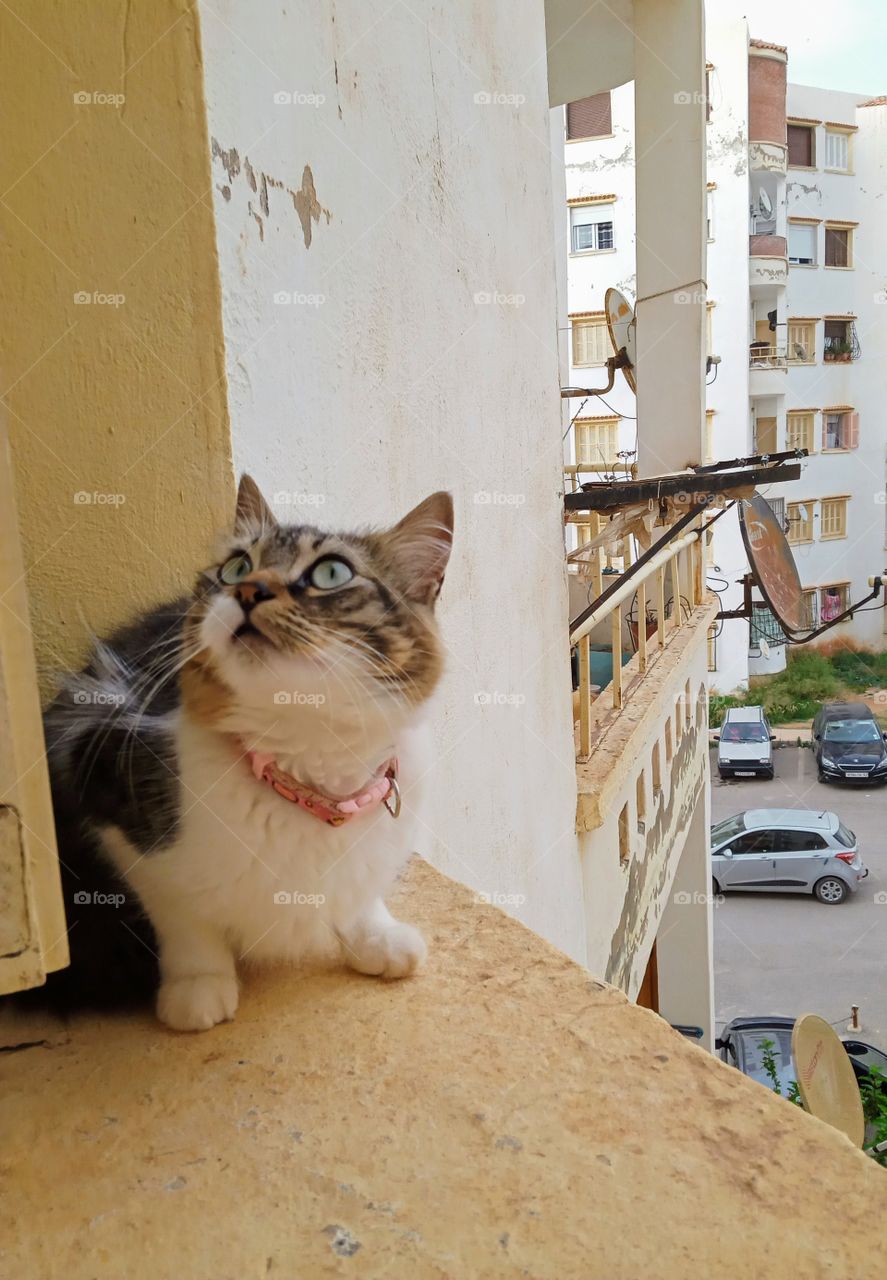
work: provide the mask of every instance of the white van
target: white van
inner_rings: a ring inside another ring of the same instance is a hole
[[[761,706],[728,709],[718,735],[718,771],[721,778],[760,776],[773,779],[774,774],[772,742],[776,740]]]

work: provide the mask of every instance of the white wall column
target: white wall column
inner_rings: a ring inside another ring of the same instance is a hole
[[[697,0],[636,0],[634,7],[636,142],[636,215],[639,468],[641,477],[679,469],[702,460],[705,398],[704,385],[706,336],[705,235],[706,160],[704,12]]]
[[[710,819],[709,792],[707,786],[697,804],[667,902],[661,918],[656,940],[660,1013],[668,1022],[701,1026],[704,1033],[703,1046],[712,1050],[714,1035],[714,1012],[712,982],[713,954],[710,858],[708,852]]]

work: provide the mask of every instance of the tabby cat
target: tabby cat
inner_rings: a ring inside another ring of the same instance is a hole
[[[72,960],[34,995],[65,1011],[80,1006],[106,1007],[154,998],[159,1019],[174,1030],[203,1030],[234,1016],[238,1002],[237,965],[296,960],[335,945],[351,968],[393,979],[410,974],[426,956],[418,930],[393,918],[383,902],[412,851],[422,779],[428,766],[427,704],[441,674],[442,652],[433,610],[452,546],[453,511],[450,495],[436,492],[389,530],[344,534],[277,522],[252,479],[240,481],[234,526],[188,597],[155,609],[97,644],[86,668],[66,680],[45,721]]]

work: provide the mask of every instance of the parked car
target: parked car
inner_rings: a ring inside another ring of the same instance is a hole
[[[720,822],[711,829],[712,877],[714,894],[731,891],[750,891],[811,893],[824,903],[835,906],[856,890],[868,872],[860,857],[856,837],[833,812],[792,809],[757,809],[743,812]]]
[[[774,775],[773,752],[772,744],[775,738],[761,706],[728,709],[716,740],[718,744],[718,771],[721,778],[761,776],[772,779]]]
[[[871,710],[864,702],[824,704],[814,719],[812,727],[813,748],[820,781],[856,783],[887,782],[887,748],[885,738]]]
[[[740,1017],[729,1022],[715,1041],[715,1048],[722,1060],[736,1067],[745,1074],[770,1088],[773,1083],[763,1069],[762,1040],[772,1041],[777,1074],[783,1094],[787,1094],[789,1085],[796,1077],[791,1054],[791,1035],[795,1019],[786,1017]],[[887,1077],[887,1053],[876,1047],[859,1040],[849,1038],[842,1040],[858,1082],[864,1081],[874,1066]]]

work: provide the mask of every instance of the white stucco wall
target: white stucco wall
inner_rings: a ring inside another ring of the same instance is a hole
[[[504,4],[395,7],[352,0],[294,0],[283,9],[265,0],[248,8],[227,1],[201,8],[210,133],[214,139],[215,204],[235,460],[268,491],[315,495],[315,506],[295,506],[293,518],[335,526],[393,521],[434,488],[452,489],[456,506],[456,544],[439,610],[450,659],[435,719],[437,752],[424,854],[441,869],[485,892],[510,896],[505,907],[575,957],[585,960],[585,915],[574,825],[576,793],[571,716],[561,504],[562,464],[549,114],[542,7]],[[309,166],[319,206],[307,247],[298,206],[306,213]],[[477,694],[501,695],[511,702],[478,707]],[[280,290],[298,297],[293,304],[274,303]]]

